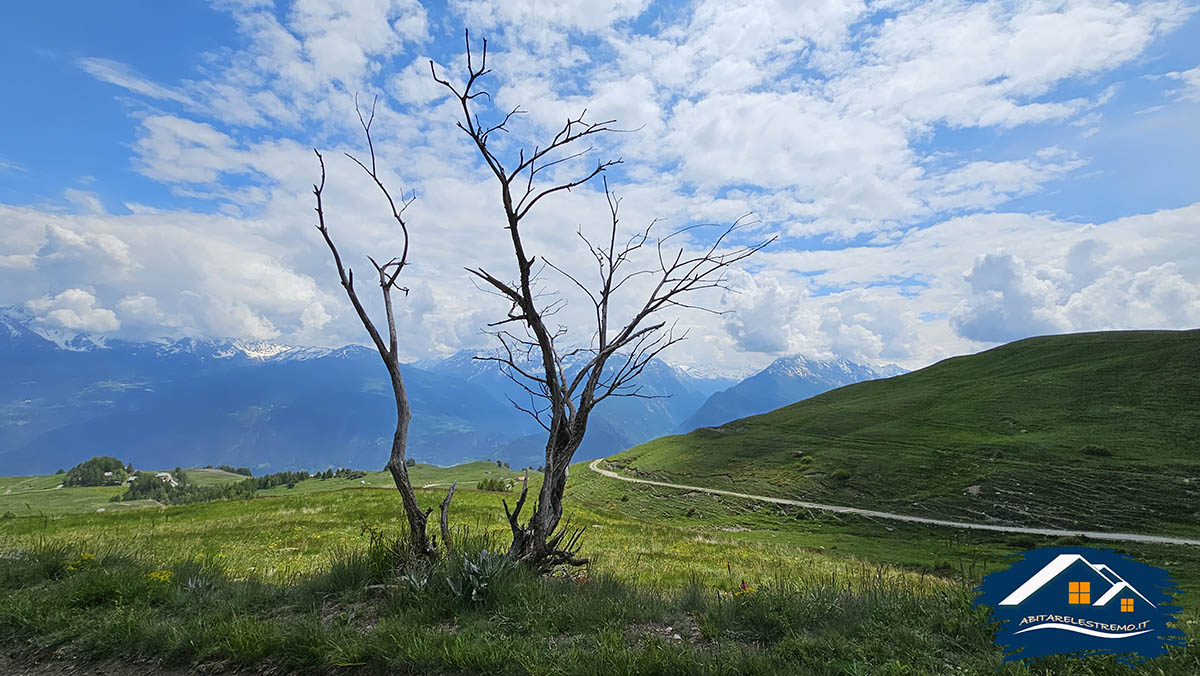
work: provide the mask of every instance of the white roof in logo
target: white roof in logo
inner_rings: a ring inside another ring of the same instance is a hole
[[[1155,608],[1153,603],[1106,565],[1102,564],[1093,564],[1080,554],[1060,554],[999,603],[1000,606],[1018,605],[1077,562],[1082,562],[1089,567],[1101,578],[1109,583],[1110,587],[1091,606],[1104,606],[1113,598],[1125,591],[1132,592]]]

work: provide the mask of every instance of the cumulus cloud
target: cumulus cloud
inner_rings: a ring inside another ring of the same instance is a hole
[[[872,363],[913,358],[918,339],[915,316],[911,312],[897,311],[895,294],[882,290],[861,289],[821,296],[812,296],[806,287],[764,274],[753,276],[742,270],[731,275],[729,292],[722,298],[721,307],[724,311],[724,328],[736,349],[771,357],[796,353],[825,358],[840,356],[856,361]]]
[[[803,340],[803,328],[798,326],[808,298],[805,287],[785,286],[776,278],[763,275],[755,277],[740,270],[732,276],[730,283],[731,291],[723,298],[722,306],[726,311],[724,327],[739,350],[775,355],[791,351],[795,345]]]
[[[1193,328],[1200,323],[1200,286],[1183,278],[1174,262],[1169,262],[1132,272],[1118,265],[1102,271],[1093,258],[1099,248],[1093,240],[1085,240],[1072,249],[1060,266],[1032,265],[1003,250],[979,256],[965,278],[971,288],[970,295],[959,303],[951,318],[952,326],[961,336],[982,342],[1003,342],[1031,335],[1077,331],[1132,328]]]
[[[25,306],[35,315],[35,323],[53,328],[92,333],[110,333],[120,328],[120,323],[113,311],[97,306],[97,300],[91,291],[72,287],[52,297],[48,296],[28,301]]]
[[[1030,335],[1061,332],[1068,327],[1057,314],[1059,293],[1048,269],[1032,269],[1010,252],[1002,250],[978,257],[972,268],[963,276],[971,288],[971,298],[962,300],[950,319],[956,331],[964,337],[983,342],[1003,342]]]

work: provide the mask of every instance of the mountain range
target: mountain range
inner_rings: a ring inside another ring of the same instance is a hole
[[[139,467],[192,466],[210,464],[249,466],[260,472],[340,466],[375,468],[385,464],[394,425],[394,403],[383,365],[374,349],[353,345],[337,348],[297,347],[259,341],[192,339],[133,341],[45,329],[20,307],[0,307],[0,474],[47,473],[97,455],[114,455]],[[443,465],[479,459],[500,459],[516,466],[538,466],[543,456],[544,431],[531,417],[516,410],[508,398],[524,403],[523,392],[488,361],[474,359],[475,352],[463,351],[448,357],[402,365],[414,417],[410,427],[410,455],[420,461]],[[603,457],[675,431],[695,420],[713,420],[708,412],[746,411],[835,386],[825,374],[819,382],[788,383],[836,371],[844,378],[878,377],[879,373],[863,365],[804,361],[807,367],[788,374],[772,367],[744,381],[700,376],[655,359],[639,377],[642,398],[609,398],[595,410],[577,460]],[[770,375],[769,393],[750,381]]]
[[[714,427],[737,419],[768,412],[795,402],[853,383],[899,375],[905,372],[902,368],[892,365],[876,368],[841,358],[830,360],[812,360],[799,355],[780,357],[763,370],[722,391],[714,393],[678,427],[677,433],[687,433],[701,427]]]

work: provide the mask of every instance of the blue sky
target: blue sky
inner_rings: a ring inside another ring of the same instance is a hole
[[[428,58],[449,74],[461,73],[462,27],[490,40],[493,74],[487,85],[499,110],[519,104],[529,112],[512,131],[512,149],[546,139],[565,116],[583,108],[640,131],[606,140],[596,151],[626,159],[610,179],[622,195],[629,227],[660,217],[667,228],[756,214],[759,223],[747,236],[781,235],[778,243],[704,302],[729,313],[680,317],[693,328],[690,348],[667,359],[698,368],[741,372],[791,352],[915,366],[1031,334],[1121,328],[1194,328],[1200,320],[1200,18],[1192,4],[1103,2],[863,3],[567,1],[512,6],[466,0],[422,4],[412,0],[124,3],[15,6],[0,29],[1,79],[10,104],[0,108],[0,213],[9,234],[0,245],[0,303],[25,305],[45,328],[123,336],[210,335],[321,345],[365,339],[329,278],[329,264],[311,229],[312,146],[328,149],[338,237],[354,259],[399,245],[371,188],[339,154],[362,149],[352,98],[380,96],[376,137],[393,186],[414,189],[414,264],[402,329],[410,359],[489,344],[479,329],[505,311],[458,272],[469,263],[506,273],[511,266],[496,219],[495,188],[454,125],[455,109],[428,77]],[[546,204],[532,229],[543,255],[569,266],[580,255],[573,232],[603,226],[603,196],[586,189]]]

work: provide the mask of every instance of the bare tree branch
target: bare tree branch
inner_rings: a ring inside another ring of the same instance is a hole
[[[456,125],[466,134],[498,182],[504,219],[516,265],[516,278],[508,283],[479,267],[467,270],[483,289],[505,298],[511,304],[505,317],[489,324],[502,347],[501,355],[478,358],[493,362],[531,398],[528,407],[510,400],[516,408],[532,416],[548,432],[544,480],[532,514],[524,525],[519,521],[527,484],[513,512],[504,506],[514,538],[510,554],[540,568],[581,561],[576,555],[582,531],[560,523],[567,469],[586,432],[588,418],[596,405],[610,397],[654,398],[635,383],[653,360],[686,337],[657,316],[665,310],[712,310],[687,299],[704,290],[723,288],[725,271],[768,245],[773,238],[740,247],[728,247],[725,241],[747,224],[742,218],[724,230],[704,248],[694,251],[685,240],[700,226],[690,226],[653,241],[652,236],[657,220],[620,241],[620,202],[604,177],[621,159],[598,160],[590,169],[568,169],[595,150],[591,142],[618,130],[612,120],[588,121],[586,110],[568,119],[547,142],[515,149],[515,161],[507,163],[488,145],[494,133],[509,131],[508,124],[524,111],[517,106],[489,125],[482,123],[475,103],[492,97],[478,85],[488,71],[486,39],[477,66],[467,32],[467,70],[465,83],[459,86],[440,76],[431,60],[431,76],[457,99],[462,114]],[[597,244],[578,232],[596,266],[597,282],[589,282],[574,271],[543,259],[543,266],[535,268],[538,257],[530,253],[521,227],[533,209],[549,197],[587,184],[600,176],[611,218],[606,240]],[[592,307],[591,344],[561,349],[558,341],[568,334],[566,326],[551,327],[547,320],[564,307],[565,299],[545,292],[538,280],[542,267],[555,271],[586,296]],[[611,317],[615,295],[636,279],[647,281],[650,291],[626,322],[613,326]],[[627,270],[643,254],[657,256],[657,267]],[[527,338],[519,338],[506,327],[523,326]],[[547,176],[563,174],[573,178],[546,181]],[[656,250],[643,252],[653,242]],[[516,358],[523,347],[525,359]]]
[[[402,253],[381,264],[373,257],[367,256],[377,274],[385,311],[387,336],[386,341],[359,298],[354,283],[353,270],[345,266],[327,225],[324,204],[326,173],[324,158],[319,151],[314,150],[321,168],[320,182],[312,187],[316,201],[317,227],[331,254],[340,282],[361,322],[371,338],[389,373],[395,399],[397,420],[387,467],[401,496],[410,531],[411,544],[419,555],[429,556],[435,553],[426,532],[427,521],[432,508],[421,511],[407,471],[407,452],[408,429],[412,414],[399,364],[398,339],[392,292],[398,290],[407,295],[408,289],[398,285],[398,279],[408,262],[410,240],[408,226],[402,215],[415,199],[415,194],[407,200],[401,195],[399,206],[379,175],[378,164],[371,129],[375,116],[376,102],[372,103],[369,115],[364,116],[356,97],[355,108],[366,139],[370,156],[368,164],[351,155],[347,154],[372,180],[386,200],[393,220],[398,224],[402,237]],[[442,505],[441,519],[444,543],[449,547],[447,514],[454,489],[453,484]]]

